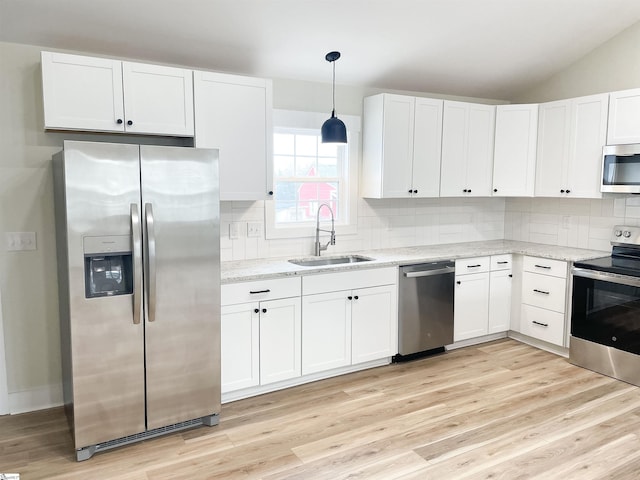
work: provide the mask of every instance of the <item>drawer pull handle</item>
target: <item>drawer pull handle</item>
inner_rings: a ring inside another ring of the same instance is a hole
[[[547,291],[543,291],[538,289],[533,289],[534,292],[543,294],[548,295],[551,293]]]
[[[550,325],[543,323],[535,321],[532,321],[532,323],[540,326],[547,327]]]
[[[534,266],[538,268],[549,269],[551,269],[551,267],[549,266],[535,264]]]
[[[255,294],[268,293],[270,292],[270,289],[264,289],[266,290],[252,291],[248,292],[251,294]]]
[[[506,261],[498,261],[497,264],[507,264],[510,262]]]
[[[483,266],[480,264],[477,264],[473,265],[467,265],[467,268],[477,268]]]

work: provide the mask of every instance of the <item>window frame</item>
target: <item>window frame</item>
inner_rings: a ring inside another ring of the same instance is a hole
[[[348,157],[342,175],[344,180],[341,194],[343,198],[341,205],[344,214],[339,223],[335,225],[336,234],[357,234],[357,218],[358,190],[359,182],[358,172],[360,160],[360,127],[361,123],[360,116],[340,115],[340,119],[347,125],[348,141]],[[278,129],[293,130],[314,130],[319,133],[320,127],[329,116],[325,113],[273,109],[273,118],[274,134]],[[265,201],[265,239],[303,238],[315,237],[315,221],[294,224],[289,226],[276,226],[275,199]],[[273,162],[271,166],[274,185],[276,181]],[[323,225],[327,222],[322,220]]]

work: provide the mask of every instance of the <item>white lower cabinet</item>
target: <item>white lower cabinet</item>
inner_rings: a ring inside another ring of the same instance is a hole
[[[241,304],[221,306],[221,389],[223,393],[259,385],[259,316],[254,313],[255,306],[251,304]]]
[[[511,311],[513,300],[513,258],[511,254],[502,254],[490,256],[490,286],[489,309],[488,334],[494,333],[505,332],[510,329],[511,319]]]
[[[523,260],[522,291],[522,298],[520,322],[520,333],[550,343],[560,346],[564,346],[565,330],[566,295],[567,287],[566,279],[567,275],[567,264],[563,261],[525,256]]]
[[[378,364],[397,353],[397,268],[391,267],[266,280],[226,284],[221,287],[221,388],[224,401],[234,400],[319,378],[326,372],[330,375],[366,368],[368,362]],[[307,381],[303,375],[312,375]]]
[[[340,291],[322,294],[303,296],[303,303],[304,316],[303,320],[302,341],[303,348],[302,359],[302,374],[308,374],[349,365],[351,361],[351,305],[347,297],[347,292]]]
[[[456,266],[454,310],[454,341],[456,342],[494,333],[509,331],[511,306],[512,259],[510,254],[487,257],[478,257],[456,260]]]
[[[260,353],[259,357],[260,369],[260,384],[263,385],[297,377],[301,375],[301,299],[298,297],[260,302],[259,306],[260,322]]]
[[[383,268],[374,270],[362,270],[309,276],[303,278],[302,323],[302,374],[306,375],[393,356],[397,351],[397,268]],[[355,288],[346,289],[350,285]]]
[[[299,278],[293,278],[223,285],[221,291],[222,302],[221,313],[221,392],[226,393],[299,377],[301,373],[301,283]],[[286,298],[274,298],[280,296]]]

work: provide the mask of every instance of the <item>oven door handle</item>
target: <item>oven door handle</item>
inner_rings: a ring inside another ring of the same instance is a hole
[[[636,287],[640,287],[640,278],[614,274],[606,272],[573,267],[571,272],[574,276],[597,280],[619,284]]]

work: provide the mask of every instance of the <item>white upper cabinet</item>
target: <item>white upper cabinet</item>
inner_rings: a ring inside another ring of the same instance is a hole
[[[607,145],[640,143],[640,88],[610,93],[609,100],[609,109],[607,139]]]
[[[42,66],[44,116],[45,129],[73,130],[179,136],[194,136],[192,71],[178,68],[141,64],[116,60],[48,52],[41,52]]]
[[[444,197],[459,196],[491,196],[496,106],[452,101],[444,101],[442,141],[442,151],[440,196]]]
[[[220,200],[265,200],[273,194],[272,168],[272,81],[265,79],[199,71],[194,71],[195,118],[195,146],[202,148],[220,148]]]
[[[496,107],[496,124],[493,169],[493,196],[533,196],[535,183],[535,171],[538,117],[538,104],[525,104],[523,105],[501,105]]]
[[[388,94],[380,94],[364,98],[363,168],[361,185],[362,197],[370,198],[438,197],[439,193],[440,163],[443,100]]]
[[[130,133],[184,136],[194,136],[194,105],[192,71],[184,69],[163,66],[143,64],[128,62],[122,62],[125,120],[125,131]]]
[[[559,197],[566,196],[577,198],[601,198],[600,181],[602,154],[602,148],[605,143],[607,127],[608,94],[595,95],[541,104],[539,108],[538,147],[537,154],[535,196]]]

